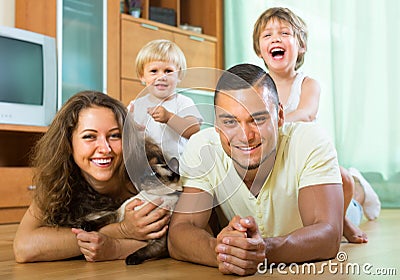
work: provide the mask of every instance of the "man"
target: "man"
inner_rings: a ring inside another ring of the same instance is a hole
[[[240,64],[229,69],[221,76],[216,87],[214,100],[215,108],[215,127],[201,131],[191,137],[184,152],[181,163],[181,173],[184,189],[170,223],[169,232],[169,246],[170,254],[173,258],[216,267],[224,274],[248,275],[256,272],[258,264],[265,261],[277,263],[300,262],[333,258],[338,251],[342,234],[343,198],[340,173],[335,149],[329,139],[315,123],[284,123],[284,113],[279,101],[275,85],[270,76],[258,66],[247,64]],[[215,237],[208,226],[213,207],[222,210],[218,216],[220,224],[225,217],[229,222]]]

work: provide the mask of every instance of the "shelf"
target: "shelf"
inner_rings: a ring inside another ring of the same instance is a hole
[[[4,124],[0,124],[0,132],[3,131],[25,132],[30,133],[43,133],[47,131],[48,127],[46,126],[28,126],[22,125]]]
[[[150,19],[150,7],[160,8],[164,8],[166,12],[172,10],[175,12],[175,20],[173,25],[177,27],[186,24],[193,26],[202,28],[202,34],[218,37],[222,23],[222,18],[223,0],[201,0],[203,1],[195,0],[141,0],[141,13],[140,17],[144,19]],[[160,19],[166,21],[165,15],[159,15]],[[125,7],[126,13],[129,7]]]
[[[29,166],[30,160],[31,152],[37,140],[47,131],[47,127],[35,126],[12,125],[4,124],[0,124],[0,147],[2,147],[0,151],[0,167],[24,167]]]
[[[149,29],[159,28],[176,33],[185,35],[190,36],[197,36],[213,42],[217,42],[217,38],[215,36],[205,35],[207,34],[198,33],[186,30],[166,24],[161,23],[141,18],[136,18],[130,15],[126,14],[121,14],[121,19],[124,20],[141,23],[142,24],[147,24]]]
[[[29,167],[31,152],[37,140],[47,131],[47,127],[0,124],[0,174],[3,176],[0,176],[0,224],[9,223],[15,223],[20,221],[29,205],[31,203],[34,187],[32,187],[33,168]]]

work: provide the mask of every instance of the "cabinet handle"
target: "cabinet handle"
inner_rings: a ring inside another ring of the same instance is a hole
[[[32,185],[31,185],[26,188],[30,191],[36,190],[36,186]]]
[[[140,25],[145,28],[154,30],[158,30],[159,28],[155,26],[143,23]]]
[[[206,39],[196,36],[190,35],[189,38],[196,41],[202,42]]]

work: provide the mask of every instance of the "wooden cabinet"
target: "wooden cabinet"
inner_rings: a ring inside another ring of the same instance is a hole
[[[216,40],[213,38],[202,36],[202,37],[195,35],[176,33],[174,33],[174,41],[183,51],[187,60],[187,67],[204,67],[217,68],[216,53]]]
[[[223,0],[145,0],[141,0],[141,18],[149,20],[152,18],[150,13],[151,7],[168,9],[173,11],[175,15],[175,20],[173,26],[178,27],[182,25],[188,25],[202,28],[202,34],[203,34],[215,37],[222,47],[223,27]],[[218,64],[222,65],[222,56],[218,55],[219,62]],[[222,48],[219,47],[220,54],[222,55]],[[125,7],[125,12],[128,12],[128,7]]]
[[[31,201],[33,188],[32,184],[32,177],[33,173],[32,169],[29,165],[31,151],[38,139],[44,134],[47,129],[46,127],[11,125],[0,124],[0,202],[0,224],[5,223],[10,223],[19,222],[25,212]]]
[[[38,0],[34,1],[24,0],[15,0],[15,27],[43,34],[52,37],[56,37],[57,24],[56,21],[56,10],[57,0]]]

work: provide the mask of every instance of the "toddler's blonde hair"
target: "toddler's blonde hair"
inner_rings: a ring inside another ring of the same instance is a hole
[[[139,52],[136,58],[136,69],[138,77],[142,77],[144,73],[144,68],[146,64],[155,61],[160,61],[173,63],[179,71],[179,78],[182,79],[183,71],[180,71],[186,69],[186,59],[182,51],[177,44],[169,40],[159,39],[148,42]]]

